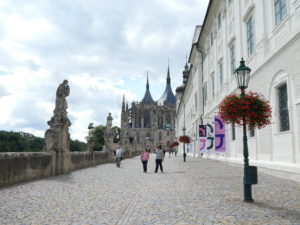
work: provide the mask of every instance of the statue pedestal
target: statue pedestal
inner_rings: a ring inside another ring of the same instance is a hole
[[[69,124],[69,122],[66,122],[62,124],[52,124],[50,120],[48,123],[51,127],[46,131],[45,136],[45,151],[65,152],[67,152],[69,151],[70,143],[70,135],[68,130]]]

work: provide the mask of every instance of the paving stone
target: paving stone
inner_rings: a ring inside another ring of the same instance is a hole
[[[293,225],[300,224],[300,182],[296,179],[291,180],[270,175],[270,171],[264,173],[258,168],[259,184],[253,186],[252,191],[255,202],[251,204],[243,202],[243,167],[239,165],[229,164],[225,162],[196,158],[188,158],[184,163],[181,157],[166,158],[163,163],[164,167],[164,173],[154,173],[155,164],[154,155],[151,155],[148,168],[149,173],[143,173],[141,164],[138,157],[122,161],[121,169],[112,164],[106,164],[80,170],[64,175],[37,180],[7,187],[0,189],[0,212],[1,224],[89,224],[128,224],[132,225],[173,224],[183,225],[188,224],[272,224]]]

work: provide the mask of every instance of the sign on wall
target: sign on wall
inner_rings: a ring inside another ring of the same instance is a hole
[[[215,116],[213,122],[209,123],[206,124],[208,125],[199,125],[199,139],[200,153],[210,153],[214,152],[219,153],[224,153],[225,151],[225,125],[223,121],[219,116]]]
[[[223,121],[219,116],[215,116],[215,151],[220,153],[224,153],[225,151],[225,125]]]
[[[206,135],[207,137],[206,130],[206,125],[199,125],[199,140],[200,151],[201,153],[205,153],[207,152],[206,141]]]

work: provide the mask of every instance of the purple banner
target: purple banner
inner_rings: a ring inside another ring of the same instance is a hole
[[[206,137],[207,136],[206,133],[206,125],[199,125],[199,137]]]
[[[214,121],[215,119],[215,152],[224,153],[225,151],[225,125],[223,121],[219,116],[215,116]]]

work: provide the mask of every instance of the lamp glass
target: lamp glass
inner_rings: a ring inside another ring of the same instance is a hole
[[[235,71],[235,73],[237,85],[240,89],[246,89],[248,87],[248,83],[249,83],[251,69],[250,68],[245,66],[245,62],[243,59],[240,61],[240,65]]]

